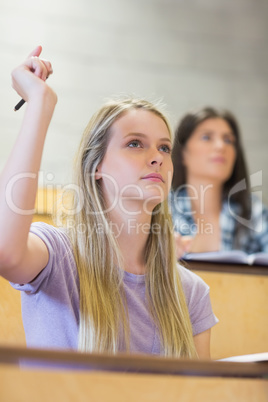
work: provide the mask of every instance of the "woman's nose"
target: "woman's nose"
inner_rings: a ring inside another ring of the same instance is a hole
[[[216,139],[215,140],[215,147],[219,149],[224,149],[226,144],[223,138],[218,138]]]
[[[163,157],[161,153],[157,150],[155,150],[151,152],[149,156],[149,164],[152,165],[157,165],[161,166],[163,161]]]

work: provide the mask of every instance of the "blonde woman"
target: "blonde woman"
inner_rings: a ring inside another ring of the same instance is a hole
[[[16,288],[22,291],[22,312],[28,346],[73,349],[90,352],[121,352],[160,354],[165,356],[210,358],[210,329],[217,321],[211,309],[208,286],[196,275],[177,264],[173,244],[172,225],[168,211],[167,200],[173,169],[171,158],[171,134],[167,120],[153,105],[145,101],[128,99],[108,103],[93,116],[85,130],[76,159],[75,180],[80,192],[74,199],[73,215],[68,217],[65,229],[41,223],[32,224],[32,214],[36,196],[38,172],[46,134],[57,100],[55,93],[45,82],[46,78],[52,72],[51,63],[40,58],[41,47],[37,47],[22,65],[15,69],[12,74],[13,86],[20,96],[27,101],[24,119],[17,141],[1,176],[1,184],[0,273]],[[12,189],[13,204],[28,213],[20,214],[9,206],[5,198],[10,181],[17,175],[21,176]]]

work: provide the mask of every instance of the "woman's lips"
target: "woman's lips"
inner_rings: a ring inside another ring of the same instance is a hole
[[[144,179],[156,182],[164,182],[162,175],[157,173],[153,173],[149,174],[141,178],[144,180]]]
[[[226,159],[223,157],[220,156],[218,157],[211,158],[211,161],[215,163],[226,163]]]

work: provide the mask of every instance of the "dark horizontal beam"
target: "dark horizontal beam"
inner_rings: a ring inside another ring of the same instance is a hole
[[[150,374],[217,377],[264,378],[268,379],[268,361],[262,362],[246,363],[202,360],[180,359],[166,358],[157,356],[145,355],[117,354],[119,355],[99,354],[92,354],[73,351],[48,350],[5,346],[0,346],[0,364],[10,364],[36,368],[43,368],[66,370],[79,370],[125,372]]]
[[[209,261],[186,261],[182,260],[181,262],[183,266],[192,270],[201,271],[217,272],[242,274],[253,275],[259,275],[268,276],[268,266],[256,265],[239,264],[215,262]]]

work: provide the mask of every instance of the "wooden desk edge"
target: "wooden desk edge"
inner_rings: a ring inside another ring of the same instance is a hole
[[[118,354],[118,355],[82,353],[74,351],[66,351],[39,349],[4,346],[0,346],[0,364],[10,364],[17,365],[21,363],[40,366],[41,369],[43,364],[46,369],[48,364],[51,369],[60,367],[60,369],[85,370],[95,370],[152,374],[197,376],[216,377],[257,378],[268,379],[268,362],[244,363],[203,360],[174,359],[148,355],[140,355]]]
[[[180,263],[188,269],[198,271],[198,270],[203,271],[216,272],[242,274],[255,275],[259,275],[268,276],[268,266],[256,265],[237,264],[229,263],[231,264],[217,262],[207,261],[191,261],[181,260]]]

